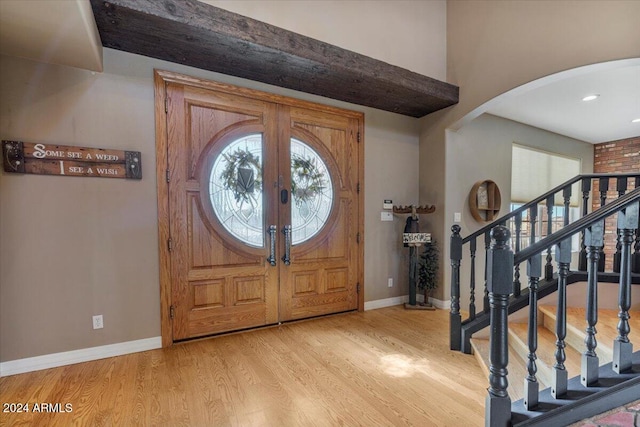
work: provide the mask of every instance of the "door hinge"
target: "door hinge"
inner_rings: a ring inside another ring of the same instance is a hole
[[[170,319],[174,319],[175,313],[175,309],[173,305],[170,306],[170,311],[169,316],[170,314]]]
[[[360,233],[359,231],[356,235],[356,241],[359,245],[360,241]]]
[[[165,113],[168,113],[168,97],[165,97],[164,104],[165,109]]]
[[[357,194],[361,193],[360,192],[360,183],[358,182],[356,186]]]
[[[171,252],[172,250],[172,240],[170,237],[167,242],[168,247],[168,251]]]
[[[169,183],[170,181],[170,173],[168,168],[166,171],[166,182]]]
[[[360,284],[358,281],[356,288],[357,293],[359,294],[360,292]]]
[[[361,133],[359,132],[357,132],[357,142],[360,143],[361,141]]]

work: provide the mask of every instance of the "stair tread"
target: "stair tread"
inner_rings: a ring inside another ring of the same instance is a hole
[[[551,372],[555,363],[556,337],[554,333],[539,325],[536,356],[537,356],[537,365],[539,370],[546,369],[547,378],[550,378]],[[581,355],[578,351],[569,346],[565,346],[565,352],[566,356],[565,367],[568,371],[569,377],[575,376],[580,374]],[[509,324],[509,330],[511,334],[521,341],[526,349],[528,349],[528,325],[520,323]],[[529,353],[526,353],[520,356],[526,358]]]
[[[526,366],[513,349],[509,346],[508,385],[508,392],[512,402],[522,399],[524,395],[524,390],[523,379],[527,374]],[[475,338],[471,338],[471,345],[478,360],[481,367],[488,378],[489,374],[490,358],[490,344],[489,339]],[[547,386],[541,384],[541,390]]]
[[[596,337],[598,345],[596,351],[599,355],[601,353],[605,356],[603,361],[610,361],[613,353],[613,342],[617,336],[618,310],[604,309],[598,309],[598,321],[596,325]],[[567,310],[567,329],[583,338],[585,337],[586,319],[585,321],[586,312],[585,308],[568,307]],[[629,321],[631,330],[629,336],[630,341],[639,345],[640,341],[640,311],[630,311],[630,317]],[[539,306],[539,309],[544,315],[556,320],[556,307],[548,305]],[[579,351],[583,351],[582,347]]]

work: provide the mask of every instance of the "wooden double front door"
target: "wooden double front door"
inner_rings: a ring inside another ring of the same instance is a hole
[[[179,76],[163,72],[156,72],[156,93],[157,105],[159,198],[166,198],[166,204],[160,206],[160,237],[168,239],[166,250],[161,246],[163,305],[168,305],[170,327],[163,325],[163,342],[168,340],[164,335],[170,332],[173,341],[355,309],[359,306],[358,292],[362,261],[360,180],[362,173],[362,150],[358,141],[362,126],[362,114],[322,106],[231,86],[191,79],[187,82]]]

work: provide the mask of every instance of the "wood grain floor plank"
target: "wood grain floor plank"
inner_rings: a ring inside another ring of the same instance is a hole
[[[1,426],[28,425],[64,426],[75,425],[112,426],[119,425],[232,426],[483,426],[487,379],[473,356],[450,351],[448,347],[448,311],[406,311],[400,306],[358,313],[350,313],[284,324],[279,326],[178,344],[172,347],[30,373],[0,378],[0,401],[5,402],[49,402],[72,403],[73,411],[69,413],[1,413]]]

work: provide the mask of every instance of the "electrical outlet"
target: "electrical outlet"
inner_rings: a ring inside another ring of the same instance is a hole
[[[393,287],[393,278],[388,278],[388,287]]]
[[[101,315],[97,315],[93,316],[93,329],[100,329],[104,327],[103,320],[103,316]]]

